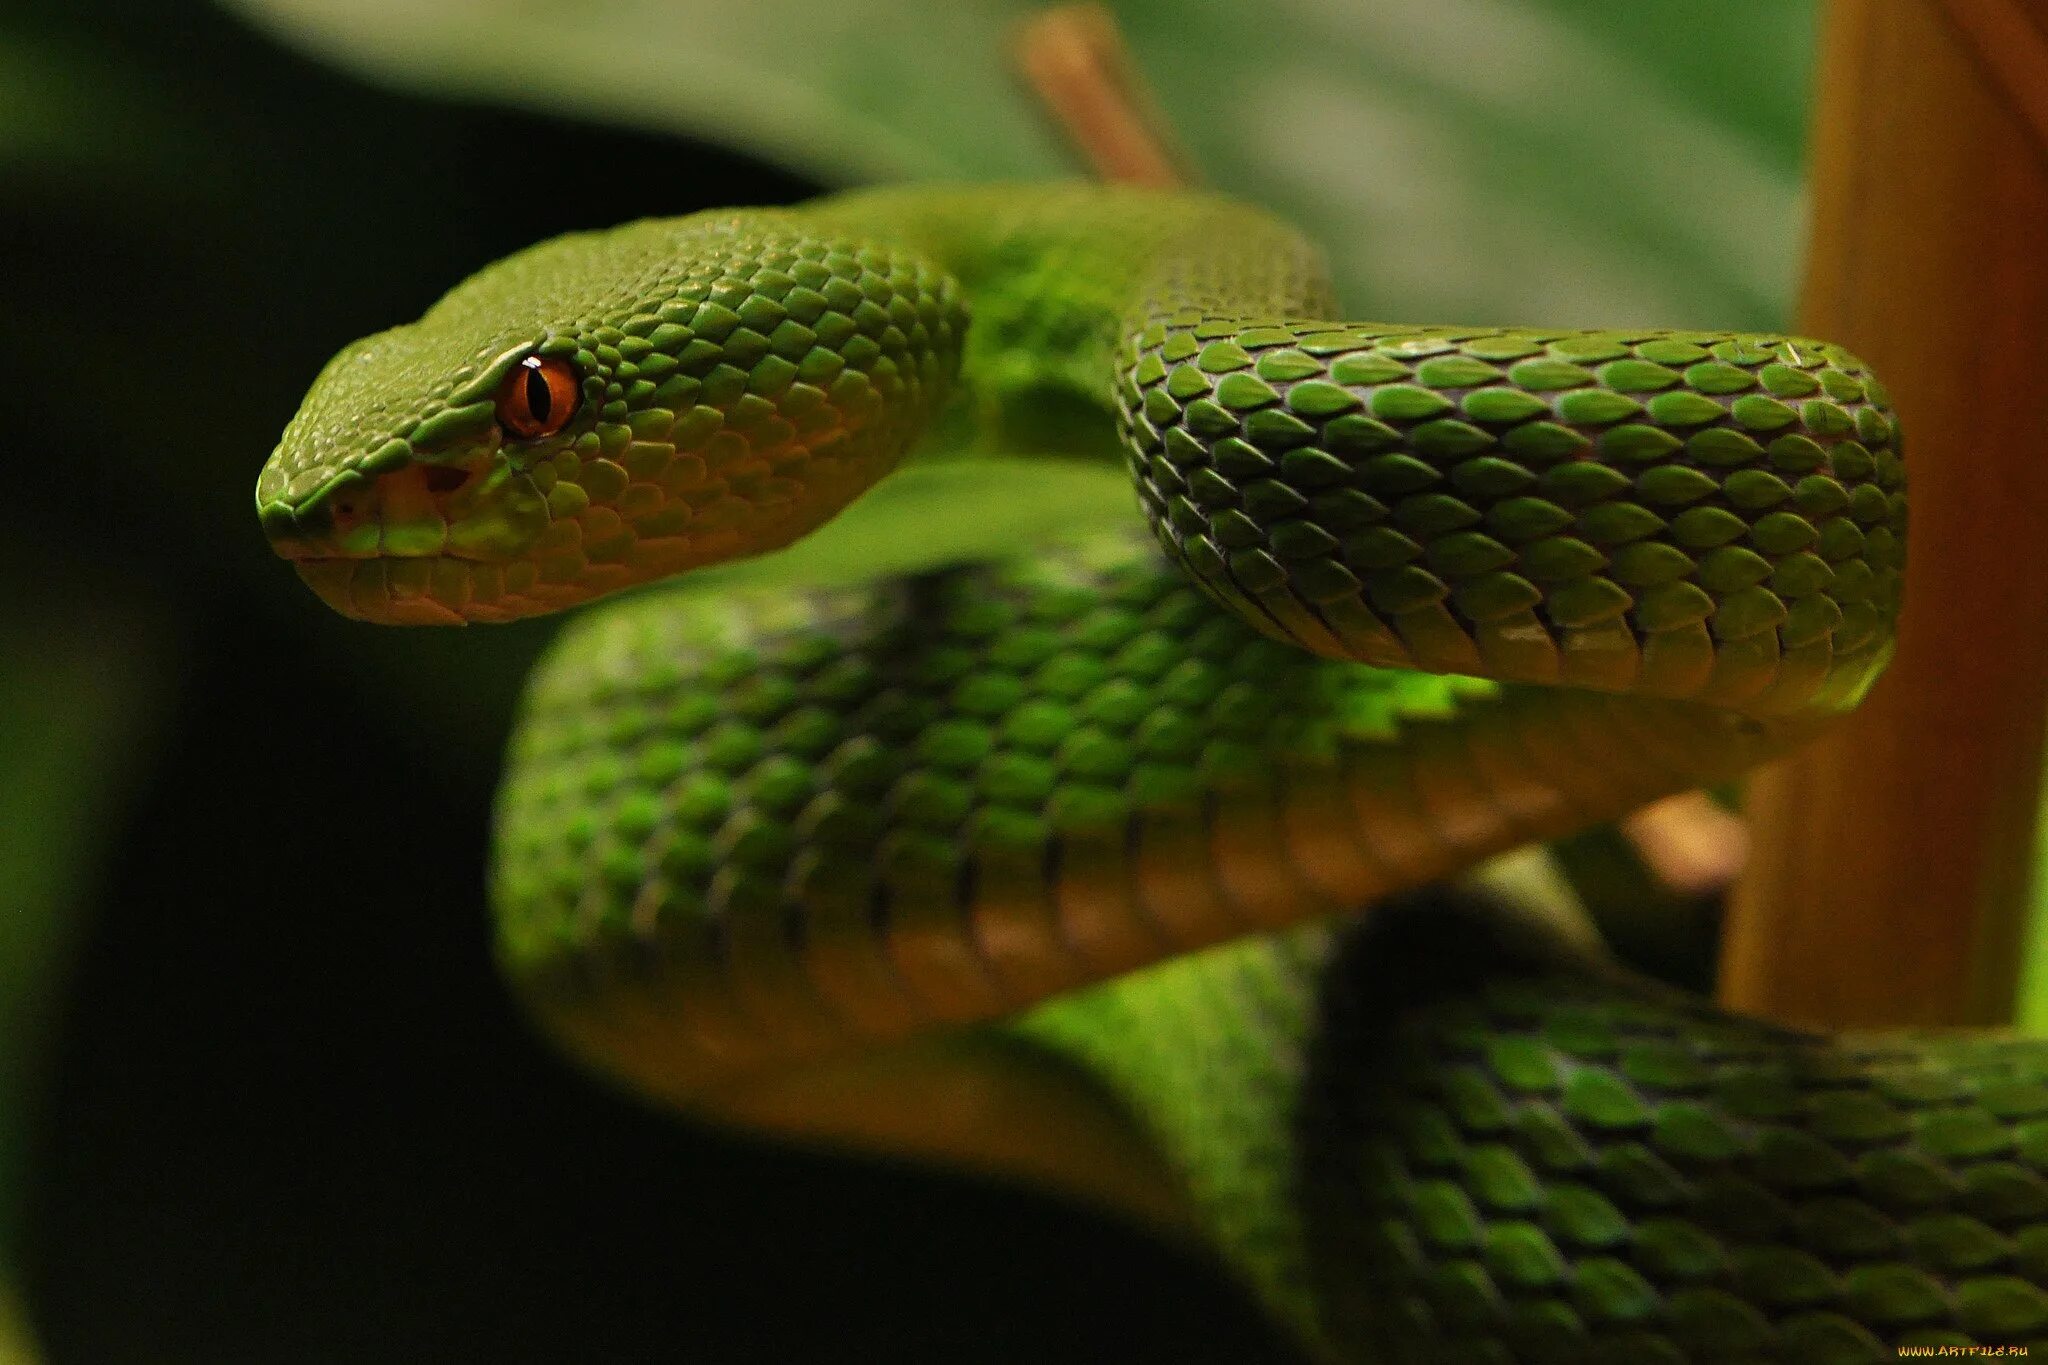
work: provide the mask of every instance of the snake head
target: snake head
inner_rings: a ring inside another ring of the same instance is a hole
[[[899,252],[802,232],[783,214],[768,211],[641,222],[553,239],[504,259],[459,284],[417,321],[358,340],[322,370],[257,481],[258,512],[272,545],[329,604],[350,617],[401,625],[500,621],[547,612],[683,570],[781,547],[826,520],[892,468],[952,381],[965,314],[952,279]]]

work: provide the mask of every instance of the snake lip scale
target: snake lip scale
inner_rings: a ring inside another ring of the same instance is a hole
[[[417,320],[347,346],[318,377],[257,481],[258,517],[310,586],[345,614],[390,624],[506,620],[581,605],[530,680],[497,802],[490,879],[501,966],[569,1053],[649,1097],[712,1120],[944,1159],[1069,1188],[1199,1232],[1313,1354],[1342,1360],[1879,1361],[1906,1344],[2048,1342],[2048,1051],[2012,1039],[1830,1039],[1730,1017],[1489,911],[1410,893],[1487,857],[1746,770],[1853,708],[1890,657],[1905,551],[1906,473],[1887,391],[1858,359],[1825,341],[1739,333],[1341,322],[1317,251],[1259,210],[1216,197],[1076,186],[910,187],[574,233],[512,255],[459,284]]]

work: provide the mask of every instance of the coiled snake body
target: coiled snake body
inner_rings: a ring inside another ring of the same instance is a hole
[[[868,191],[799,207],[652,220],[542,243],[483,270],[414,322],[347,347],[320,376],[257,484],[264,528],[323,598],[348,615],[403,624],[515,619],[696,569],[573,621],[534,679],[501,794],[493,880],[502,962],[542,1016],[584,1059],[689,1110],[1064,1179],[1111,1196],[1164,1172],[1219,1250],[1319,1354],[1356,1360],[1865,1360],[1910,1343],[2013,1343],[2048,1334],[2048,1053],[2001,1040],[1827,1040],[1731,1018],[1499,919],[1437,902],[1355,913],[1498,852],[1745,769],[1853,705],[1888,657],[1903,558],[1904,478],[1885,390],[1838,347],[1783,336],[1337,323],[1316,253],[1281,223],[1225,200],[1116,190],[1009,187]]]

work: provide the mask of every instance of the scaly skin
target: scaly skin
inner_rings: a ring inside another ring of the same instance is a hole
[[[1339,917],[1486,856],[1742,770],[1852,706],[1888,657],[1903,555],[1903,474],[1884,392],[1856,360],[1828,344],[1781,337],[1335,324],[1316,254],[1280,223],[1218,199],[1077,188],[871,191],[800,208],[653,221],[546,242],[473,276],[416,323],[355,343],[324,371],[258,482],[263,524],[317,592],[347,614],[394,623],[511,619],[799,542],[784,555],[687,576],[572,623],[535,679],[501,796],[493,886],[505,969],[579,1056],[690,1111],[1066,1179],[1109,1198],[1166,1171],[1226,1256],[1315,1350],[1337,1359],[1877,1359],[1912,1340],[2010,1341],[2048,1331],[2045,1053],[2007,1042],[1841,1044],[1735,1020],[1482,919],[1460,933],[1498,959],[1431,975],[1450,908],[1403,936]],[[531,354],[567,361],[583,398],[559,434],[516,440],[492,402],[505,375]],[[863,498],[930,428],[941,446]],[[1164,556],[1134,530],[1124,464]]]

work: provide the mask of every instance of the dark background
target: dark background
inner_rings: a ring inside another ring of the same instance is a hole
[[[122,713],[90,760],[124,775],[95,817],[101,850],[78,889],[69,979],[56,999],[18,1241],[31,1322],[53,1363],[398,1361],[1289,1360],[1286,1351],[1218,1272],[1092,1214],[1034,1195],[865,1162],[799,1155],[688,1128],[616,1098],[553,1057],[518,1019],[491,971],[480,873],[498,748],[521,677],[552,623],[489,631],[385,633],[324,611],[262,544],[251,506],[254,475],[314,372],[341,341],[412,315],[466,271],[541,236],[621,218],[610,189],[668,165],[670,193],[631,214],[801,198],[811,185],[707,147],[393,96],[313,66],[200,6],[91,1],[0,18],[0,33],[25,70],[0,207],[12,398],[0,516],[0,642],[15,671]]]

